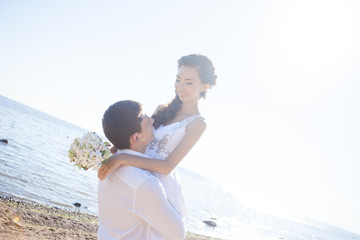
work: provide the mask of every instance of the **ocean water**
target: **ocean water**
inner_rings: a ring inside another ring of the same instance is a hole
[[[69,162],[67,152],[73,139],[89,131],[82,128],[63,121],[2,96],[0,96],[0,139],[8,139],[8,144],[0,142],[0,195],[11,196],[28,201],[69,209],[97,214],[97,184],[98,180],[95,171],[80,171]],[[327,224],[303,217],[296,216],[288,217],[282,217],[266,213],[256,209],[245,206],[239,198],[223,190],[212,181],[187,169],[179,168],[178,170],[181,178],[189,214],[186,224],[188,230],[197,233],[224,239],[261,239],[316,240],[353,240],[360,239],[360,236]],[[213,221],[218,226],[214,227],[207,226],[203,221]],[[83,205],[79,209],[72,205],[77,201]]]

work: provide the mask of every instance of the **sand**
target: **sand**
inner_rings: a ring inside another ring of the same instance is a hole
[[[13,198],[4,197],[0,197],[0,240],[44,240],[42,239],[60,240],[64,239],[69,240],[79,240],[83,239],[88,240],[97,240],[97,235],[98,221],[97,216],[80,212],[61,209],[53,207],[21,201]],[[188,232],[186,240],[216,240],[213,238],[199,235]]]

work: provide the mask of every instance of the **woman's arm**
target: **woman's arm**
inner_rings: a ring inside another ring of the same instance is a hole
[[[132,155],[126,154],[122,154],[115,156],[111,157],[108,163],[104,164],[98,173],[98,178],[103,179],[110,173],[119,167],[123,165],[127,165],[136,167],[140,168],[154,172],[161,173],[166,175],[170,173],[179,163],[186,155],[192,148],[200,138],[206,128],[206,123],[200,119],[196,119],[187,125],[185,135],[184,137],[175,149],[171,153],[166,160],[156,159],[151,159]]]
[[[128,155],[124,160],[124,164],[132,166],[141,168],[149,171],[161,173],[166,175],[170,173],[179,163],[186,155],[192,148],[200,138],[202,134],[206,128],[206,123],[200,119],[196,119],[187,125],[186,132],[184,137],[178,145],[169,155],[166,160],[152,159],[142,158],[132,155]]]

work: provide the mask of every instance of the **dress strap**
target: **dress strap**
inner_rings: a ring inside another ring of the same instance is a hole
[[[187,118],[186,118],[183,120],[181,121],[185,123],[185,125],[186,125],[192,121],[198,118],[203,119],[201,120],[205,120],[206,119],[199,114],[196,114],[191,116]]]

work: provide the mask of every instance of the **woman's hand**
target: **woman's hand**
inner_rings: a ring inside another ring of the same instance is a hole
[[[120,155],[113,156],[109,158],[107,162],[103,164],[101,168],[98,171],[98,177],[100,180],[104,180],[106,177],[108,175],[123,165],[122,160],[120,157],[121,153]]]
[[[110,150],[112,154],[115,154],[116,153],[118,149],[114,146],[113,147],[112,146]]]

